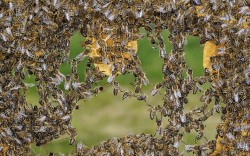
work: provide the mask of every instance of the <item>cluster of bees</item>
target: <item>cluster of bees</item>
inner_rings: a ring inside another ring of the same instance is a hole
[[[193,131],[197,132],[196,140],[203,139],[205,143],[197,145],[185,145],[185,150],[198,155],[247,155],[250,151],[249,143],[250,115],[249,103],[250,83],[250,58],[249,54],[250,44],[250,29],[249,25],[250,17],[250,2],[246,0],[233,1],[229,0],[220,1],[210,0],[185,0],[181,1],[169,0],[126,0],[122,1],[88,0],[34,0],[0,0],[0,142],[0,155],[24,155],[31,154],[30,147],[32,143],[41,146],[65,134],[71,135],[68,143],[76,145],[76,155],[183,155],[179,145],[183,143],[183,135]],[[122,99],[132,97],[146,102],[150,110],[149,118],[156,121],[156,132],[158,137],[146,134],[130,135],[118,139],[114,138],[90,148],[80,143],[75,143],[76,129],[71,126],[72,111],[78,108],[77,102],[82,99],[87,99],[103,90],[103,86],[95,86],[95,82],[106,80],[113,89],[113,95],[123,93]],[[162,69],[163,79],[152,88],[151,96],[155,96],[160,90],[164,92],[162,104],[152,105],[147,102],[148,96],[141,89],[142,85],[146,85],[150,82],[142,70],[140,61],[137,55],[137,41],[144,36],[139,32],[139,28],[145,28],[147,37],[153,46],[159,50],[159,55],[163,61]],[[186,65],[184,47],[187,35],[199,36],[201,44],[211,43],[216,52],[208,58],[203,75],[199,77],[194,77],[191,68]],[[69,58],[69,39],[77,30],[87,39],[82,45],[87,49],[73,59]],[[221,122],[217,127],[217,134],[213,141],[204,138],[205,121],[216,113],[221,113]],[[117,75],[131,73],[135,76],[135,90],[123,91],[115,79]],[[194,94],[198,92],[202,93],[200,100],[203,104],[190,111],[184,110],[184,105],[188,104],[188,94]],[[160,33],[166,29],[170,31],[169,40],[173,47],[170,53],[166,52],[163,38]],[[30,104],[26,97],[26,92],[35,87],[39,97],[38,103]],[[85,79],[82,83],[79,79],[78,64],[87,59],[85,70]],[[67,63],[71,65],[71,74],[65,75],[60,72],[59,68],[62,63]],[[34,78],[35,83],[27,83],[26,78]],[[204,91],[202,85],[207,83],[212,85]]]
[[[76,145],[76,149],[77,155],[81,156],[90,155],[166,155],[167,151],[166,152],[166,147],[161,140],[152,137],[151,135],[142,133],[142,134],[133,135],[133,134],[128,135],[121,138],[115,138],[115,137],[103,142],[99,145],[94,146],[90,149],[82,144],[81,142]],[[173,153],[171,154],[175,154],[177,153]]]

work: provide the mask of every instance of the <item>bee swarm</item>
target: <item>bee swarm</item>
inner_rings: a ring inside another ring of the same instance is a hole
[[[41,146],[65,134],[70,134],[70,144],[76,144],[75,155],[163,155],[182,155],[180,148],[184,133],[188,133],[192,130],[197,132],[196,140],[204,138],[205,121],[215,114],[221,112],[221,122],[217,127],[217,134],[215,140],[209,140],[203,144],[195,145],[185,145],[185,150],[196,155],[248,155],[250,151],[249,143],[250,119],[249,99],[250,91],[250,64],[249,60],[250,38],[250,2],[246,0],[235,1],[231,0],[218,1],[214,0],[144,0],[113,0],[109,1],[103,0],[0,0],[0,145],[0,155],[31,155],[30,147],[32,143]],[[159,137],[146,134],[129,135],[121,138],[114,138],[90,148],[80,143],[75,143],[76,129],[71,124],[72,113],[79,100],[86,99],[103,90],[102,86],[94,87],[94,83],[107,78],[107,82],[112,86],[114,95],[123,93],[123,99],[134,98],[147,102],[148,97],[141,89],[141,85],[147,85],[149,81],[141,67],[140,59],[137,54],[137,41],[143,37],[138,28],[145,28],[147,36],[153,46],[157,47],[163,62],[162,68],[163,80],[154,86],[151,93],[153,97],[160,90],[164,90],[163,101],[161,105],[154,106],[148,105],[150,109],[150,118],[157,122],[156,131]],[[184,47],[187,35],[199,36],[201,44],[205,44],[207,58],[204,75],[197,78],[192,76],[192,69],[186,66]],[[87,49],[73,59],[69,58],[69,39],[77,30],[87,39],[82,45]],[[122,91],[115,79],[117,75],[131,73],[135,76],[135,91]],[[184,105],[188,103],[188,93],[195,93],[202,92],[200,100],[204,105],[190,111],[184,110]],[[35,87],[40,98],[38,104],[34,106],[29,105],[26,98],[26,92],[30,87]],[[170,53],[166,53],[164,42],[160,32],[166,29],[170,32],[169,39],[173,47]],[[85,59],[87,60],[86,67],[85,80],[80,83],[77,70],[78,64]],[[63,62],[71,65],[71,75],[64,75],[58,69]],[[24,79],[32,75],[35,79],[35,84],[26,83]],[[211,84],[208,90],[203,91],[198,87],[207,82]],[[166,127],[161,123],[167,123]],[[60,87],[61,83],[65,88]],[[224,102],[225,107],[221,107]],[[212,109],[208,105],[213,105]]]

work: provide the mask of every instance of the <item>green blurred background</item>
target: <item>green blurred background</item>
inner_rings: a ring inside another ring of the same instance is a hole
[[[73,113],[72,125],[77,128],[77,142],[81,142],[90,147],[112,137],[120,137],[129,134],[145,133],[154,134],[155,132],[156,125],[155,121],[149,119],[149,115],[148,108],[144,102],[140,102],[134,99],[130,99],[122,100],[121,94],[113,97],[112,88],[106,85],[104,91],[95,96],[91,99],[86,101],[80,101],[79,104],[80,108]],[[150,82],[149,86],[143,87],[143,90],[150,95],[150,91],[154,85],[156,83],[162,80],[162,76],[161,72],[162,62],[157,49],[153,49],[148,39],[145,37],[138,41],[138,54],[141,61],[143,70],[145,71]],[[199,38],[188,36],[186,45],[185,46],[185,56],[187,65],[193,69],[194,76],[198,76],[202,75],[204,71],[202,65],[203,46],[199,44]],[[32,151],[34,155],[42,154],[47,156],[49,152],[70,154],[68,153],[73,153],[75,149],[73,145],[69,145],[69,136],[65,135],[60,138],[49,143],[41,147],[32,146]],[[74,57],[84,50],[80,44],[86,39],[78,33],[75,33],[71,40],[70,49],[71,51],[70,58]],[[215,127],[220,118],[216,114],[207,121],[205,135],[207,139],[213,139],[215,136]],[[130,74],[118,76],[119,82],[124,91],[127,87],[131,89],[134,87],[129,83],[134,83],[134,77]],[[186,112],[191,109],[200,106],[199,97],[200,94],[194,95],[189,94],[189,102],[185,108]],[[38,103],[38,96],[33,87],[33,90],[29,90],[27,97],[29,102],[33,105]],[[185,135],[181,146],[184,147],[184,144],[194,144],[196,133],[192,132],[189,134]],[[150,96],[149,97],[148,103],[152,105],[157,105],[162,103],[162,95],[158,95],[154,97]],[[165,31],[161,34],[164,38],[166,49],[168,53],[170,52],[172,47],[168,40],[169,32]],[[85,59],[79,66],[78,70],[81,82],[84,78]],[[62,64],[60,68],[61,72],[65,74],[70,74],[70,66],[67,64]],[[205,141],[203,138],[195,143],[201,143]],[[32,77],[26,81],[33,81]],[[143,30],[142,33],[146,33]]]

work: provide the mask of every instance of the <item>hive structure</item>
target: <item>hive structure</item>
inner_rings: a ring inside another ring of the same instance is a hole
[[[198,145],[185,145],[185,150],[198,155],[249,155],[249,126],[250,113],[248,96],[250,92],[249,33],[250,2],[246,0],[233,1],[229,0],[220,1],[214,0],[187,0],[183,1],[171,0],[125,0],[121,1],[113,0],[109,1],[101,0],[34,0],[0,0],[0,122],[0,155],[24,155],[31,154],[30,146],[33,142],[39,147],[65,134],[70,135],[70,144],[76,144],[76,155],[182,155],[184,151],[180,150],[184,134],[189,133],[193,130],[197,132],[196,141],[204,137],[205,121],[216,113],[221,113],[221,122],[217,127],[217,134],[215,139]],[[156,121],[157,125],[156,130],[158,137],[145,134],[129,135],[118,139],[113,138],[91,148],[75,142],[76,130],[71,124],[72,113],[79,100],[89,98],[94,94],[98,94],[104,87],[92,85],[104,78],[113,88],[114,95],[122,94],[124,99],[130,97],[145,101],[151,96],[156,95],[161,89],[164,93],[162,103],[156,106],[148,104],[150,118]],[[148,85],[148,80],[140,65],[140,61],[137,55],[137,41],[144,36],[139,32],[139,28],[145,28],[147,37],[153,46],[159,49],[159,55],[163,61],[162,69],[163,80],[155,85],[152,89],[151,95],[146,95],[141,89],[141,85]],[[205,74],[197,78],[192,76],[192,69],[186,66],[184,46],[187,35],[199,36],[201,44],[205,44],[204,55]],[[69,58],[69,39],[77,30],[87,39],[82,45],[87,49],[73,59]],[[132,73],[135,78],[135,91],[123,91],[115,79],[118,74]],[[187,95],[202,92],[200,99],[203,105],[190,111],[184,110],[184,105],[189,104]],[[40,98],[38,102],[30,105],[25,96],[28,89],[35,87]],[[166,53],[164,42],[160,32],[166,29],[170,32],[168,38],[173,47],[170,53]],[[77,74],[82,71],[77,71],[78,64],[83,60],[87,60],[86,67],[85,80],[81,82]],[[58,69],[62,63],[71,64],[71,75],[64,75]],[[200,86],[207,82],[212,85],[206,90],[202,90]],[[28,83],[24,80],[28,77],[34,77],[35,83]]]

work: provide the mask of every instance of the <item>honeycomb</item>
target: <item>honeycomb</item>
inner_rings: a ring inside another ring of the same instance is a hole
[[[250,120],[249,100],[250,70],[249,55],[250,43],[249,39],[250,33],[249,21],[250,13],[250,0],[225,0],[221,1],[213,0],[144,0],[109,0],[34,0],[0,0],[0,120],[0,155],[32,155],[30,148],[31,144],[41,146],[66,134],[70,135],[69,144],[75,146],[75,155],[129,155],[183,155],[180,145],[183,141],[183,135],[193,131],[197,131],[196,141],[204,138],[205,121],[217,113],[221,113],[221,122],[216,126],[217,132],[216,137],[201,144],[185,145],[185,151],[198,155],[249,155],[249,138]],[[156,130],[158,137],[147,134],[128,135],[120,138],[112,138],[93,147],[89,147],[75,141],[77,131],[71,124],[72,114],[80,100],[88,99],[103,90],[102,86],[93,85],[100,80],[106,80],[113,89],[114,95],[123,94],[123,99],[132,98],[147,102],[148,97],[140,87],[149,83],[145,73],[142,69],[140,60],[137,54],[137,41],[143,37],[139,29],[144,28],[152,46],[158,49],[160,57],[163,61],[162,67],[163,79],[152,88],[151,96],[155,96],[160,90],[164,90],[162,104],[155,106],[148,104],[150,118],[156,122]],[[202,45],[204,44],[204,74],[197,78],[193,76],[192,69],[186,65],[184,46],[187,35],[198,36]],[[70,38],[78,30],[87,40],[81,45],[87,49],[74,58],[70,58],[69,44]],[[135,78],[135,90],[123,91],[116,80],[116,75],[123,75],[131,72]],[[204,105],[189,111],[184,109],[184,105],[189,104],[187,96],[191,93],[202,93],[200,100]],[[37,105],[30,105],[26,98],[26,93],[32,87],[36,88],[39,98]],[[166,53],[164,42],[161,32],[167,29],[170,33],[168,38],[173,47],[170,53]],[[79,80],[78,64],[84,60],[88,61],[85,68],[85,78],[83,82]],[[65,75],[58,69],[63,63],[71,65],[71,74]],[[34,77],[36,83],[28,83],[24,80],[28,77]],[[204,91],[199,87],[208,82],[211,86]]]

